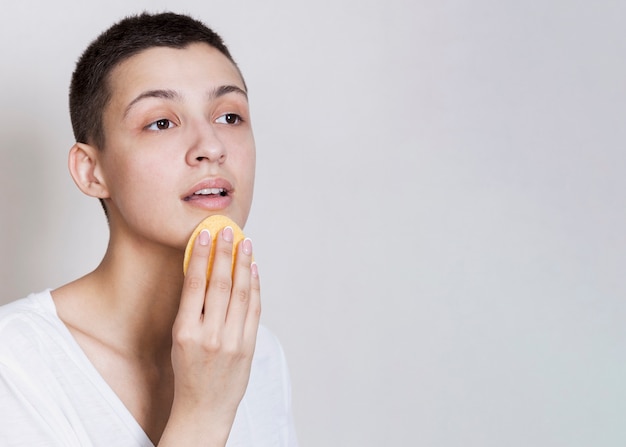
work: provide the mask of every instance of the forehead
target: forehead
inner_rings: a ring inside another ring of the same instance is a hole
[[[126,102],[130,100],[143,90],[154,89],[170,89],[180,91],[210,90],[223,85],[235,85],[246,91],[244,82],[235,64],[218,50],[204,43],[195,43],[183,48],[157,47],[149,48],[123,61],[111,71],[109,79],[110,98],[111,102]]]

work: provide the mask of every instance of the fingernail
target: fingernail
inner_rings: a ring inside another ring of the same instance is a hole
[[[258,267],[255,261],[251,265],[251,272],[252,276],[256,278],[259,276],[258,271]]]
[[[246,237],[242,243],[242,247],[243,253],[247,255],[251,255],[252,251],[252,243],[250,239]]]
[[[198,236],[200,245],[201,245],[205,246],[210,244],[211,238],[209,231],[207,229],[203,229]]]
[[[232,227],[228,226],[226,226],[223,230],[223,239],[227,242],[233,242],[234,236],[233,230]]]

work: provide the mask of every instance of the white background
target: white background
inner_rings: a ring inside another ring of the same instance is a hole
[[[378,0],[253,1],[53,1],[3,1],[0,13],[0,202],[1,302],[6,302],[47,287],[56,287],[95,268],[107,243],[107,228],[97,200],[83,197],[67,175],[66,154],[73,142],[67,108],[67,88],[75,60],[90,41],[119,17],[145,9],[190,12],[223,35],[246,77],[250,90],[259,161],[255,202],[246,232],[254,241],[263,283],[264,323],[280,336],[290,360],[298,429],[302,446],[622,446],[626,444],[626,174],[626,3],[619,1]]]

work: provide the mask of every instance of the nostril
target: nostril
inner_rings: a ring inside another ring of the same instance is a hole
[[[215,152],[215,153],[206,152],[201,155],[196,155],[191,159],[197,162],[201,162],[206,161],[210,163],[212,162],[216,162],[220,163],[224,162],[226,158],[226,154],[222,151],[219,153]]]

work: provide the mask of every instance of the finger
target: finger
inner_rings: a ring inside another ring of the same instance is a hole
[[[206,322],[216,329],[222,328],[225,321],[227,309],[231,294],[232,286],[233,231],[231,227],[225,227],[220,233],[216,239],[212,270],[204,303],[205,314],[204,317]]]
[[[249,347],[253,351],[255,347],[261,313],[260,288],[260,281],[257,263],[253,262],[250,267],[250,294],[246,318],[244,325],[244,344]]]
[[[233,279],[233,284],[231,296],[227,312],[226,323],[232,333],[238,337],[243,336],[244,328],[244,324],[246,319],[250,296],[251,273],[252,251],[252,241],[246,237],[238,246],[236,250],[236,256]]]
[[[200,319],[204,302],[207,279],[207,269],[211,248],[211,236],[208,230],[204,229],[197,235],[191,254],[186,275],[184,281],[178,315],[184,318]]]

